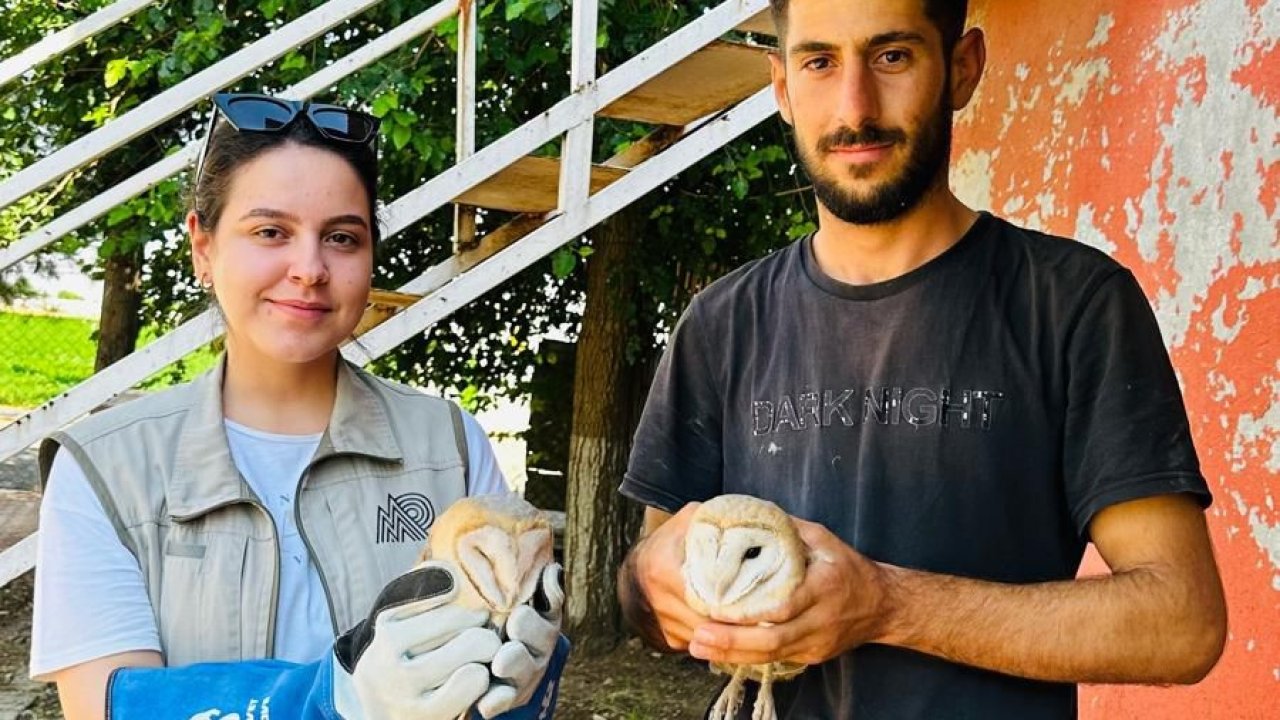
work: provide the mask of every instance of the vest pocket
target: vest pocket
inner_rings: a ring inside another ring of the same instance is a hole
[[[233,533],[204,531],[184,524],[174,524],[165,539],[160,599],[157,618],[166,665],[176,666],[199,662],[233,661],[241,659],[243,614],[241,609],[247,540],[245,536]]]

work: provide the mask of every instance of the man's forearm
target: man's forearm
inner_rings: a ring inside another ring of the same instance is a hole
[[[1217,588],[1200,587],[1175,579],[1155,568],[1138,568],[1104,577],[1027,585],[1001,584],[884,566],[887,572],[887,615],[882,636],[876,642],[910,648],[956,662],[1018,676],[1050,681],[1108,683],[1187,683],[1199,681],[1213,666],[1220,653],[1226,628]]]
[[[617,594],[624,620],[646,645],[662,652],[679,652],[667,643],[655,614],[648,602],[640,585],[636,566],[638,553],[646,540],[642,539],[634,545],[619,569],[617,581]]]

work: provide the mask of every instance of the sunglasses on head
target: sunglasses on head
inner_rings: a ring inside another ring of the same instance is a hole
[[[213,95],[215,109],[196,168],[197,192],[213,133],[219,114],[238,132],[280,133],[286,130],[302,117],[323,137],[336,144],[367,145],[375,149],[380,121],[371,115],[336,105],[284,99],[253,93],[224,93]]]

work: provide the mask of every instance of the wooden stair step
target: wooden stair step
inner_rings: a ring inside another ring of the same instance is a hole
[[[369,305],[375,305],[392,307],[397,309],[407,307],[420,300],[422,296],[414,294],[374,288],[370,291],[369,300]]]
[[[361,335],[384,322],[402,309],[409,306],[421,299],[421,295],[412,294],[374,288],[370,291],[369,302],[361,319],[353,333],[357,336]]]
[[[770,10],[767,9],[755,15],[735,28],[738,31],[770,36],[771,37],[776,36],[776,30]]]
[[[516,215],[501,226],[479,238],[474,247],[458,251],[450,261],[436,266],[428,274],[434,273],[436,269],[449,268],[419,288],[425,294],[434,292],[452,277],[452,273],[467,271],[546,224],[551,219],[547,213],[522,213]],[[685,136],[684,127],[660,126],[603,162],[602,167],[629,170],[673,145]]]
[[[560,160],[556,158],[526,156],[489,179],[454,199],[455,203],[505,211],[529,213],[543,213],[556,210],[558,203]],[[627,171],[617,168],[594,165],[591,172],[590,192],[594,193],[624,176]]]
[[[729,107],[745,99],[770,83],[768,47],[722,41],[714,41],[599,111],[600,116],[664,125],[682,126],[709,114]]]

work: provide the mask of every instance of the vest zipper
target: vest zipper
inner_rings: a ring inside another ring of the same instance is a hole
[[[265,515],[272,529],[272,536],[274,552],[272,556],[273,571],[272,590],[272,602],[268,620],[265,657],[269,659],[274,657],[276,617],[278,613],[280,577],[280,555],[281,549],[278,529],[269,511],[259,499],[245,480],[240,476],[242,486],[250,493],[248,498],[239,498],[212,506],[200,512],[199,515],[206,515],[223,508],[238,504],[249,504]],[[179,517],[175,515],[174,520],[181,522],[191,519],[195,515]]]
[[[271,525],[274,550],[272,557],[273,563],[272,602],[268,619],[266,657],[274,659],[276,624],[279,604],[281,561],[281,547],[279,531],[268,509],[255,498],[252,502],[267,518]]]
[[[300,509],[303,486],[310,469],[309,465],[307,470],[300,476],[295,491],[294,508],[295,522],[302,540],[313,563],[315,564],[329,611],[335,639],[339,636],[341,632],[338,627],[336,614],[329,585],[319,558],[311,544],[302,521]]]

